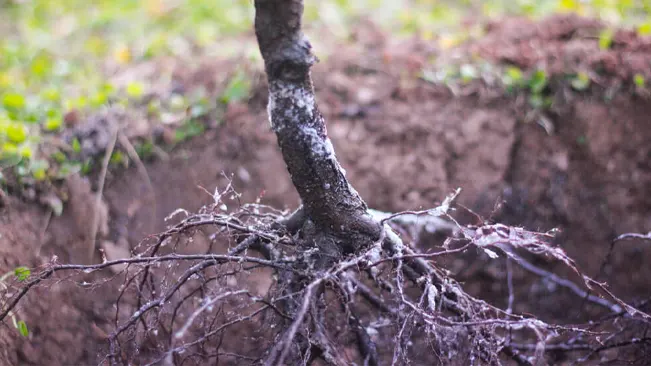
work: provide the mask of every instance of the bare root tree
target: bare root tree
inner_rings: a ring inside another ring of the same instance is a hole
[[[585,277],[561,249],[547,244],[553,233],[537,233],[497,224],[459,225],[452,216],[457,190],[434,209],[391,214],[370,210],[346,178],[328,137],[325,121],[318,108],[310,74],[311,67],[317,60],[302,29],[303,0],[255,0],[255,30],[269,83],[268,116],[293,183],[303,203],[290,214],[257,204],[243,204],[227,215],[219,207],[238,196],[231,186],[214,194],[214,203],[191,215],[181,210],[187,217],[161,234],[142,241],[134,257],[91,265],[48,264],[25,283],[11,283],[12,296],[2,300],[0,320],[4,320],[33,287],[66,271],[94,272],[110,267],[117,268],[115,276],[93,282],[92,286],[102,286],[102,282],[121,281],[113,330],[108,336],[109,349],[103,364],[157,364],[172,365],[213,363],[281,365],[480,364],[516,363],[522,365],[545,365],[548,356],[562,353],[575,360],[590,360],[623,347],[649,343],[640,325],[649,322],[648,314],[620,300],[602,284]],[[548,324],[532,316],[513,313],[513,294],[505,311],[469,295],[436,261],[475,248],[494,258],[507,257],[509,275],[512,262],[576,294],[577,300],[591,303],[606,315],[587,325],[564,326]],[[526,260],[525,255],[546,256],[563,262],[578,275],[578,284],[537,267]],[[447,231],[449,237],[439,249],[425,254],[415,248],[421,232],[431,226]],[[197,236],[206,238],[210,244],[207,252],[185,254]],[[259,289],[250,279],[257,276],[269,279],[270,287]],[[215,244],[231,244],[227,253],[215,253]]]

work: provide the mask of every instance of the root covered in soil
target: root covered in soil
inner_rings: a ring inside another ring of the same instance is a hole
[[[143,240],[136,256],[92,265],[70,265],[53,262],[43,267],[4,304],[0,319],[4,319],[29,290],[52,277],[70,276],[70,271],[79,276],[111,267],[117,272],[114,279],[122,282],[115,312],[114,330],[108,337],[110,347],[106,361],[110,364],[204,364],[219,360],[228,364],[311,364],[317,360],[333,365],[430,363],[445,364],[500,364],[506,360],[526,365],[546,363],[545,353],[567,353],[571,359],[593,359],[624,346],[646,343],[640,326],[648,321],[648,315],[614,297],[605,287],[583,275],[561,249],[547,244],[553,233],[537,233],[502,225],[463,226],[455,223],[453,215],[455,193],[434,209],[390,215],[374,212],[374,219],[383,227],[380,239],[358,252],[347,255],[324,268],[319,247],[303,239],[294,221],[296,217],[259,204],[244,204],[229,214],[221,211],[229,197],[237,196],[229,186],[224,192],[215,191],[215,203],[205,207],[198,213],[188,216],[162,233]],[[574,292],[578,300],[593,302],[609,315],[584,325],[557,325],[545,323],[532,315],[514,314],[512,297],[508,309],[500,309],[470,295],[435,261],[475,249],[484,250],[490,257],[507,256],[514,263]],[[448,239],[433,252],[423,253],[413,248],[415,217],[440,227],[442,218],[455,228]],[[563,262],[577,273],[578,282],[544,271],[522,258],[523,251]],[[205,253],[184,254],[196,239],[210,243]],[[218,242],[231,242],[231,249],[221,255],[210,249]],[[270,281],[261,285],[249,279],[262,273]],[[104,283],[94,281],[86,286],[99,289]],[[598,340],[608,333],[607,342]]]

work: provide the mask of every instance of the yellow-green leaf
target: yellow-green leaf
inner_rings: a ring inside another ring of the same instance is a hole
[[[22,156],[24,158],[29,159],[33,156],[33,152],[31,147],[28,145],[23,145],[20,149],[20,156]]]
[[[25,106],[25,97],[22,95],[15,93],[9,93],[4,95],[3,100],[3,104],[6,108],[21,109]]]
[[[62,125],[63,122],[61,118],[57,117],[52,117],[54,118],[49,118],[45,121],[44,125],[44,129],[47,131],[55,131],[60,129]]]
[[[520,86],[523,84],[524,78],[522,70],[517,67],[511,66],[506,68],[504,75],[502,77],[502,81],[504,85],[510,88]]]
[[[223,93],[220,100],[224,103],[237,102],[242,100],[250,94],[251,83],[249,79],[244,72],[238,71],[230,81]]]
[[[8,143],[4,143],[0,149],[0,167],[6,167],[13,166],[21,162],[23,158],[18,151],[18,147],[12,143],[6,142]]]
[[[613,31],[610,29],[603,29],[599,35],[599,41],[598,39],[599,47],[600,49],[605,50],[609,49],[611,47],[613,36]]]
[[[6,134],[9,140],[15,144],[19,144],[25,141],[28,135],[28,131],[27,127],[21,124],[13,123],[6,127]]]
[[[22,266],[21,267],[17,267],[14,271],[14,275],[16,276],[19,281],[24,281],[30,276],[31,272],[29,268]]]
[[[534,93],[540,93],[544,90],[547,85],[547,76],[545,70],[538,70],[534,72],[529,81],[529,86],[530,90]]]
[[[635,74],[634,77],[634,83],[637,87],[642,88],[645,86],[646,80],[645,82],[645,77],[641,74]]]
[[[49,164],[47,160],[42,159],[38,159],[36,160],[32,160],[30,163],[30,169],[32,172],[32,176],[37,180],[44,180],[47,176],[47,171],[49,168]]]
[[[144,86],[140,83],[136,82],[132,82],[127,85],[126,90],[127,95],[132,98],[138,98],[142,96],[144,92]]]
[[[81,146],[80,141],[76,138],[74,138],[72,142],[72,148],[73,152],[77,153],[81,152]]]
[[[29,336],[29,332],[27,326],[25,322],[21,320],[17,322],[17,328],[19,332],[23,337],[27,337]]]
[[[638,33],[643,36],[646,36],[651,34],[651,22],[641,24],[638,28]]]

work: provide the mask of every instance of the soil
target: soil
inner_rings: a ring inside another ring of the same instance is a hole
[[[531,120],[521,94],[513,96],[477,81],[464,86],[461,93],[451,93],[448,87],[419,80],[415,73],[427,60],[444,52],[422,41],[391,41],[377,32],[360,32],[354,45],[346,45],[314,69],[315,85],[333,144],[350,181],[373,208],[392,212],[434,206],[459,186],[463,189],[459,202],[487,220],[538,230],[561,229],[555,243],[565,250],[585,273],[609,284],[611,290],[628,302],[644,300],[651,290],[651,269],[644,260],[651,257],[651,247],[632,241],[619,243],[601,272],[614,236],[628,232],[647,233],[651,228],[651,104],[645,95],[628,86],[633,74],[640,73],[651,79],[651,42],[625,32],[616,33],[613,49],[601,52],[594,34],[601,26],[598,22],[572,17],[555,17],[538,24],[516,19],[489,26],[485,37],[462,46],[454,53],[479,55],[494,62],[516,64],[526,70],[548,63],[553,71],[560,64],[573,70],[589,67],[599,81],[587,91],[575,92],[560,82],[548,90],[556,102],[542,114],[553,126],[553,134]],[[168,158],[146,163],[150,183],[136,167],[111,173],[103,191],[108,212],[105,234],[100,226],[98,238],[115,246],[134,247],[144,236],[165,229],[164,218],[178,207],[193,211],[212,200],[210,192],[232,180],[244,203],[259,199],[278,208],[294,208],[299,204],[266,119],[266,85],[259,81],[249,102],[229,104],[220,126],[174,149]],[[8,321],[0,332],[0,365],[83,365],[100,363],[114,314],[115,287],[110,283],[98,288],[86,288],[79,283],[87,279],[61,277],[33,290],[17,311],[31,329],[29,339],[22,338]],[[51,217],[43,208],[7,196],[0,211],[0,274],[19,266],[39,267],[56,256],[60,263],[88,261],[90,252],[98,262],[101,254],[88,246],[94,201],[87,178],[74,178],[65,185],[72,199],[61,217]],[[550,322],[574,323],[583,319],[577,314],[587,306],[580,298],[554,287],[537,276],[518,270],[514,271],[516,312],[533,313]],[[504,259],[492,260],[480,253],[471,253],[444,263],[472,294],[505,308],[508,294]],[[178,83],[211,83],[209,75],[224,71],[222,62],[218,70],[207,61],[200,69],[179,74]],[[538,259],[534,263],[575,280],[570,272],[558,263]],[[600,66],[615,61],[614,72]],[[587,61],[579,56],[594,53],[599,55]],[[554,63],[549,60],[577,60],[573,63]],[[108,272],[90,279],[110,277]]]

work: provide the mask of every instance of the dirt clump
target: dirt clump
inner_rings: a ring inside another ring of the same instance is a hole
[[[545,69],[550,75],[567,75],[581,72],[588,73],[591,80],[602,87],[617,87],[624,82],[631,83],[636,74],[648,80],[651,78],[651,69],[648,61],[651,56],[651,37],[643,37],[633,30],[619,29],[610,31],[607,25],[597,20],[571,15],[549,17],[539,22],[518,18],[514,18],[489,24],[486,35],[480,39],[461,47],[462,52],[478,56],[499,64],[509,64],[528,70],[535,68]]]

